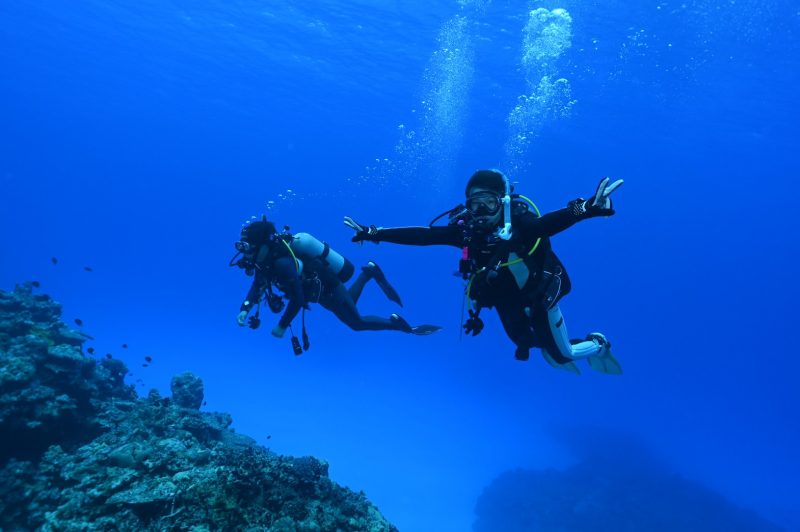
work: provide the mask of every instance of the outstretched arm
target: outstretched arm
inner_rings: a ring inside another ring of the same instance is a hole
[[[407,245],[425,246],[434,245],[447,245],[460,247],[462,243],[461,231],[456,226],[441,226],[427,227],[423,226],[390,228],[379,228],[375,226],[366,226],[359,224],[349,217],[345,217],[344,224],[356,231],[352,239],[353,242],[371,241],[376,243],[381,242],[386,242]]]
[[[565,230],[581,220],[601,216],[611,216],[615,214],[611,200],[609,196],[615,190],[624,183],[620,179],[609,185],[609,178],[604,178],[599,184],[594,196],[588,200],[578,199],[571,201],[566,208],[551,212],[539,217],[524,215],[514,222],[514,227],[519,230],[526,239],[544,238],[553,236]]]
[[[568,207],[542,215],[541,217],[537,217],[531,213],[524,214],[513,220],[513,226],[515,231],[519,231],[522,236],[526,239],[548,238],[569,228],[580,220],[573,212],[573,208]]]

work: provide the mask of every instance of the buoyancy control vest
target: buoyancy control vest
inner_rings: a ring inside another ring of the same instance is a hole
[[[512,282],[514,292],[525,294],[532,300],[537,300],[550,307],[570,291],[571,284],[563,265],[553,251],[547,237],[538,238],[534,243],[522,242],[512,229],[510,238],[506,240],[494,236],[478,235],[471,229],[469,212],[460,206],[445,214],[451,214],[447,225],[459,225],[464,235],[464,243],[459,270],[467,281],[466,296],[478,306],[492,306],[496,296],[504,297],[495,289],[485,290],[491,282],[489,278],[496,275],[498,284],[510,290]],[[511,198],[510,218],[514,219],[523,216],[541,216],[535,204],[525,196],[514,194]],[[508,270],[508,274],[513,280],[501,278],[503,268]]]

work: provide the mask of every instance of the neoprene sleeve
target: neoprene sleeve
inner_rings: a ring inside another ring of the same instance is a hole
[[[551,237],[567,229],[580,220],[580,218],[576,217],[570,208],[563,208],[537,217],[531,213],[527,213],[513,220],[512,225],[514,230],[518,230],[523,239],[532,241],[539,238],[546,238]]]
[[[289,257],[282,257],[275,260],[273,264],[273,270],[276,280],[288,301],[287,306],[279,321],[279,325],[284,328],[288,327],[296,316],[305,302],[301,276],[297,271],[297,268],[293,259]]]
[[[417,227],[380,228],[374,236],[368,239],[376,242],[386,242],[398,244],[423,246],[434,245],[447,245],[460,247],[462,243],[462,237],[461,230],[456,226],[439,226],[429,227],[419,226]]]
[[[263,276],[257,273],[253,281],[245,299],[240,307],[240,311],[249,311],[253,306],[259,302],[262,294],[266,287],[264,281]]]
[[[448,226],[384,228],[378,229],[377,233],[368,239],[377,242],[386,242],[398,244],[423,246],[436,245],[447,245],[461,248],[463,242],[461,229],[455,225]],[[572,212],[568,207],[538,217],[531,213],[526,213],[513,219],[512,225],[514,231],[518,231],[522,240],[528,240],[532,242],[539,238],[545,238],[550,237],[567,229],[580,220]]]

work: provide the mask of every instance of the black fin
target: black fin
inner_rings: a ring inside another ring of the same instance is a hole
[[[370,261],[365,269],[371,272],[372,277],[389,300],[394,302],[402,307],[403,304],[398,293],[391,285],[386,278],[380,267],[375,262]]]
[[[419,325],[412,328],[411,333],[415,335],[421,335],[423,336],[432,334],[442,329],[441,326],[427,324]]]

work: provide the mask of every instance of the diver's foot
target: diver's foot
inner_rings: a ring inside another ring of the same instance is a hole
[[[588,334],[586,340],[596,342],[600,347],[600,352],[596,355],[589,356],[587,360],[591,368],[599,372],[606,374],[619,375],[623,373],[620,363],[613,356],[611,350],[611,344],[603,334],[595,332]]]
[[[558,362],[544,349],[541,350],[542,355],[545,360],[551,367],[580,375],[581,374],[580,370],[577,365],[573,362],[561,363]]]
[[[376,282],[387,298],[402,307],[403,305],[400,297],[396,290],[391,285],[386,278],[380,267],[373,261],[369,261],[366,265],[362,267],[362,271],[366,272]]]
[[[389,317],[391,321],[397,330],[408,333],[413,333],[413,329],[407,321],[403,318],[397,314],[393,314]]]
[[[374,278],[378,272],[382,275],[382,271],[377,264],[373,261],[368,261],[366,265],[362,266],[362,271],[366,272],[372,278]]]

